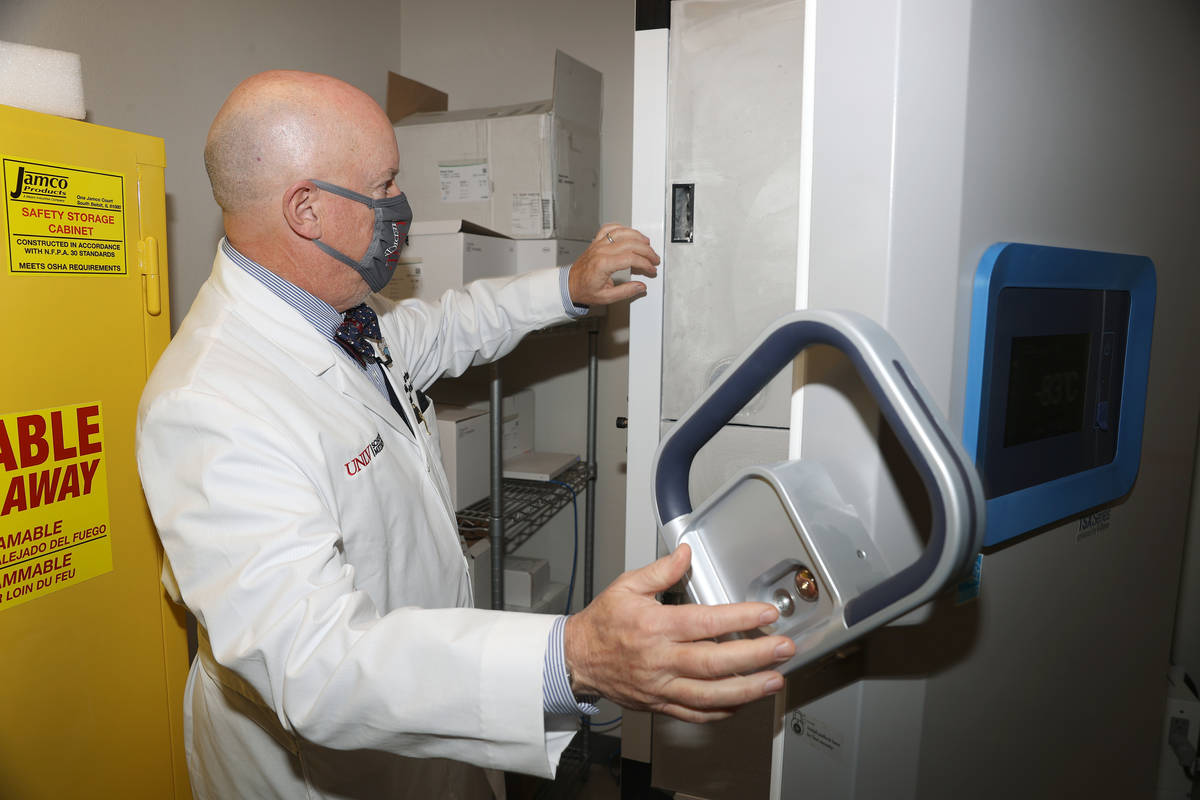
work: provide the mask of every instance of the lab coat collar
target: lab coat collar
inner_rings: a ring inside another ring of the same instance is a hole
[[[322,375],[334,366],[336,353],[331,345],[298,311],[276,295],[266,286],[231,260],[218,245],[213,271],[213,280],[217,289],[231,300],[231,308],[263,337],[316,375]]]
[[[340,392],[364,405],[399,434],[416,441],[414,434],[398,418],[388,399],[382,395],[358,365],[340,351],[316,330],[302,314],[230,259],[218,245],[214,264],[212,280],[219,291],[231,300],[233,310],[265,339],[319,377],[333,377]],[[327,375],[332,368],[334,372],[332,376]]]

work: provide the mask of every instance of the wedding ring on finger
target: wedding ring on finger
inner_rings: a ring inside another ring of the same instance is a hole
[[[611,235],[611,233],[606,233],[605,235],[610,244],[615,244],[615,241]]]

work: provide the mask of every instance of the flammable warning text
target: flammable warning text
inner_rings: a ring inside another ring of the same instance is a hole
[[[95,477],[103,456],[103,442],[100,432],[100,408],[93,404],[41,413],[29,413],[8,417],[9,426],[0,417],[0,464],[6,473],[7,483],[0,506],[0,517],[62,501],[91,494]]]
[[[45,559],[20,569],[11,571],[0,576],[0,586],[5,587],[15,584],[25,582],[40,575],[58,571],[71,566],[73,553],[68,552],[61,555]]]
[[[4,590],[2,600],[7,601],[47,588],[56,583],[69,581],[75,577],[75,571],[72,567],[73,552],[68,552],[48,558],[0,574],[0,588]]]
[[[63,520],[56,520],[55,522],[36,525],[5,535],[0,534],[0,567],[21,563],[48,552],[52,553],[67,545],[69,539],[63,532]]]

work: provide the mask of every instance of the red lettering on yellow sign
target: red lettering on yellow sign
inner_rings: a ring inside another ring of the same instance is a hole
[[[41,414],[26,414],[17,416],[15,421],[16,435],[16,446],[4,423],[0,419],[0,465],[7,471],[40,466],[53,454],[55,461],[99,453],[102,449],[102,443],[99,438],[99,407],[93,404],[75,408],[74,432],[76,437],[68,443],[63,421],[63,413],[60,409],[49,413],[50,439],[47,439],[47,417]]]
[[[0,465],[10,474],[0,487],[4,487],[0,507],[0,517],[91,494],[96,476],[102,462],[103,443],[100,428],[100,409],[98,403],[20,414],[0,420]]]

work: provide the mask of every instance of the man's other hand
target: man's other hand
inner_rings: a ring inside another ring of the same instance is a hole
[[[749,602],[718,606],[691,605],[664,606],[655,599],[655,593],[668,589],[682,578],[690,564],[690,547],[682,544],[674,553],[640,569],[623,574],[582,611],[566,620],[564,648],[576,695],[599,694],[626,708],[662,712],[687,721],[702,722],[727,718],[736,707],[779,691],[785,685],[781,673],[766,669],[790,659],[796,645],[784,635],[714,641],[718,637],[751,630],[776,621],[779,611],[769,603]]]
[[[602,226],[590,245],[573,265],[568,278],[571,299],[577,306],[604,305],[641,296],[646,290],[645,283],[631,280],[619,285],[613,282],[613,273],[629,268],[633,274],[655,277],[660,260],[646,236],[634,229],[610,223]]]

